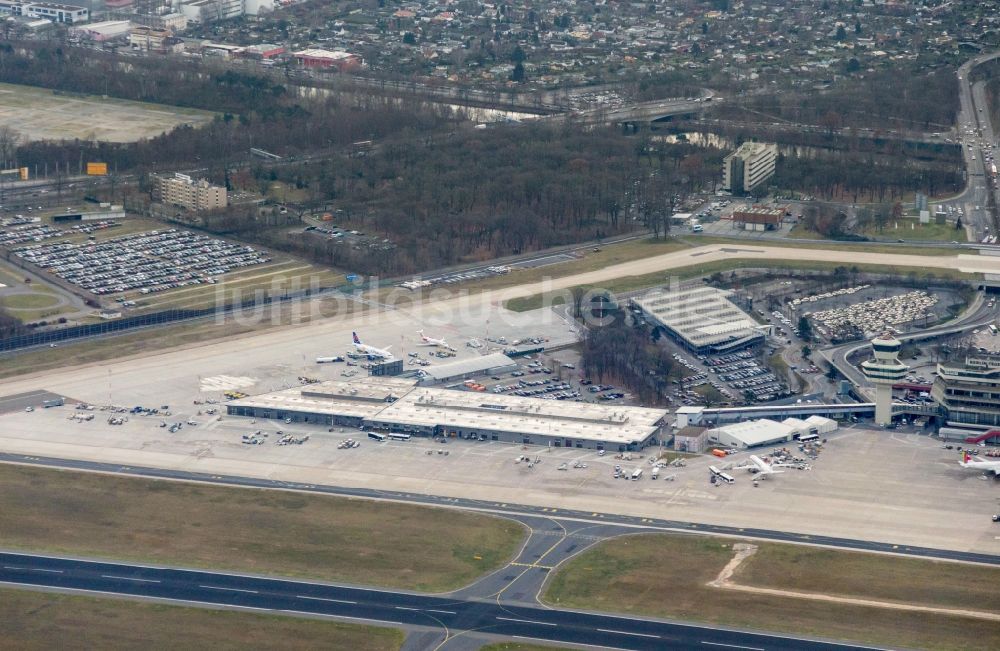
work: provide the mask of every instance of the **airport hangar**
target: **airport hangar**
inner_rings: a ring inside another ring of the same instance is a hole
[[[669,428],[665,426],[668,410],[571,402],[416,386],[416,381],[399,378],[368,377],[345,381],[329,381],[231,401],[227,405],[228,415],[360,428],[380,432],[392,432],[433,437],[438,436],[547,446],[630,451],[658,444]]]

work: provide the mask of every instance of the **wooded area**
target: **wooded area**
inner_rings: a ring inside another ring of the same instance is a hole
[[[932,196],[959,192],[963,186],[963,175],[960,166],[945,163],[929,164],[901,156],[890,161],[870,155],[851,152],[814,158],[779,156],[775,176],[771,184],[781,189],[794,189],[829,200],[847,200],[853,202],[883,202],[896,200],[914,192],[922,192]]]
[[[319,149],[343,147],[357,141],[383,138],[396,133],[434,130],[456,120],[448,107],[373,93],[331,93],[322,98],[297,98],[292,88],[260,76],[231,71],[213,73],[175,61],[135,58],[125,62],[108,55],[84,49],[56,47],[40,42],[18,43],[17,47],[0,43],[0,81],[45,87],[64,92],[82,93],[210,110],[220,113],[216,120],[204,128],[181,127],[153,139],[125,144],[73,141],[27,143],[18,148],[18,164],[29,166],[59,163],[76,165],[79,160],[101,160],[119,172],[137,169],[166,169],[194,161],[211,162],[249,156],[251,146],[289,157]]]
[[[904,129],[930,132],[949,129],[955,122],[958,109],[958,82],[952,68],[941,68],[930,72],[909,73],[902,63],[889,69],[872,71],[860,76],[839,80],[831,88],[783,89],[780,94],[761,93],[736,98],[722,105],[720,117],[738,122],[761,122],[788,121],[803,125],[814,125],[830,129],[850,127],[881,129]]]
[[[581,346],[581,366],[587,376],[600,384],[609,381],[624,384],[644,405],[665,404],[672,379],[680,376],[679,369],[669,351],[665,347],[657,345],[658,332],[651,337],[649,332],[643,328],[636,328],[625,323],[623,319],[617,319],[608,325],[589,327]]]
[[[302,254],[316,261],[365,273],[403,274],[461,262],[483,260],[574,242],[603,238],[643,228],[664,234],[673,196],[721,175],[721,152],[680,144],[651,147],[645,138],[625,138],[614,128],[583,130],[573,126],[528,124],[479,130],[466,129],[442,135],[402,138],[382,143],[362,157],[335,157],[318,162],[272,169],[259,167],[253,171],[259,190],[278,180],[309,194],[308,203],[337,209],[335,224],[392,242],[393,251],[357,249],[337,240],[287,238],[283,233],[244,233],[267,244]]]

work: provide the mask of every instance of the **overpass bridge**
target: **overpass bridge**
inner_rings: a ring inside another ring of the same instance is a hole
[[[869,401],[863,403],[821,403],[717,408],[706,408],[701,411],[703,421],[710,421],[718,425],[748,420],[765,418],[778,421],[788,418],[805,418],[812,415],[817,415],[839,420],[854,418],[874,418],[875,403]],[[940,407],[935,404],[912,404],[904,402],[894,402],[892,409],[893,416],[922,416],[933,417],[941,415]]]
[[[683,117],[697,117],[704,111],[719,103],[722,99],[710,93],[696,98],[674,99],[663,99],[637,103],[615,108],[600,107],[539,118],[540,121],[569,121],[581,124],[619,124],[636,129],[642,124],[650,124],[656,122],[664,122]]]

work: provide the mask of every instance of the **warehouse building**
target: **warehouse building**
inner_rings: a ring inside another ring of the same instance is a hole
[[[0,0],[0,12],[13,16],[48,20],[54,23],[71,24],[86,22],[89,18],[89,11],[86,7],[43,2],[26,2],[18,0]]]
[[[448,363],[432,366],[421,370],[422,379],[420,384],[442,384],[461,381],[486,375],[506,373],[517,369],[517,363],[503,353],[495,353],[486,355],[459,360]]]
[[[96,42],[103,42],[126,37],[132,27],[130,22],[126,20],[121,20],[117,21],[106,21],[91,23],[69,29],[69,34],[74,37],[83,40],[88,40]]]
[[[299,65],[309,68],[335,68],[342,72],[353,70],[363,65],[363,59],[358,55],[342,51],[332,51],[314,48],[292,53]]]
[[[744,207],[733,212],[732,217],[733,228],[755,231],[771,231],[780,229],[786,211],[784,207],[755,206]]]
[[[794,426],[768,419],[759,420],[736,423],[712,429],[707,432],[709,442],[732,448],[743,449],[792,441],[796,434],[796,430]]]
[[[640,310],[649,321],[665,329],[673,338],[696,354],[729,352],[762,343],[771,330],[771,326],[759,324],[729,300],[730,292],[712,287],[697,287],[683,290],[655,290],[631,301],[632,305]]]
[[[412,380],[370,377],[346,382],[326,382],[227,402],[227,412],[231,415],[353,427],[363,426],[371,430],[535,445],[623,451],[640,449],[659,443],[667,410],[558,401],[415,386]]]
[[[676,432],[673,441],[673,449],[676,451],[690,453],[702,453],[706,448],[708,437],[708,429],[704,427],[694,426],[689,425]]]

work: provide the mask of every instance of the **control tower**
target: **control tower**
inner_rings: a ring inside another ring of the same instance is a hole
[[[865,376],[875,387],[875,422],[880,425],[886,425],[892,422],[892,385],[904,380],[909,367],[899,361],[898,356],[903,343],[888,332],[871,340],[874,358],[862,363],[861,368]]]

